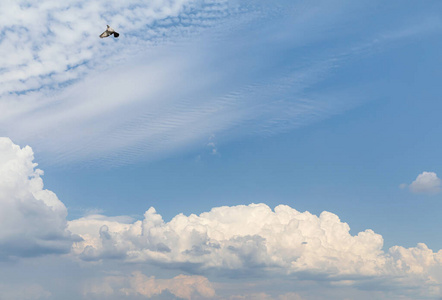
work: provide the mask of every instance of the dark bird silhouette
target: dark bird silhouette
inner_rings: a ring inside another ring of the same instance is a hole
[[[100,36],[100,38],[104,38],[110,36],[110,35],[114,35],[115,38],[118,38],[119,37],[119,33],[118,33],[112,28],[108,25],[107,26],[106,32],[105,30]]]

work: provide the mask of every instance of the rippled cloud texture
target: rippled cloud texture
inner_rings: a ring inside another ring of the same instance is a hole
[[[347,17],[369,5],[366,1],[345,6],[338,0],[335,6],[326,1],[310,4],[283,1],[280,5],[272,5],[262,1],[247,2],[223,0],[119,1],[43,1],[37,2],[21,0],[1,2],[0,82],[0,135],[9,137],[20,143],[29,143],[50,164],[61,164],[89,160],[115,165],[125,164],[139,160],[151,160],[194,147],[206,141],[215,134],[220,141],[256,134],[269,135],[308,124],[347,110],[367,100],[369,95],[362,95],[350,87],[338,89],[318,88],[311,92],[334,71],[356,56],[367,55],[421,33],[440,28],[440,24],[430,20],[414,20],[405,26],[401,24],[387,29],[374,28],[350,44],[341,41],[352,33],[350,28],[343,29]],[[107,23],[122,34],[118,39],[98,39]]]
[[[33,153],[30,147],[21,148],[7,138],[0,138],[0,211],[3,222],[0,236],[1,260],[20,260],[29,256],[48,254],[59,255],[78,264],[110,266],[116,262],[129,263],[135,268],[128,274],[102,275],[102,279],[90,281],[78,292],[86,296],[103,297],[141,296],[145,298],[167,294],[186,299],[218,297],[217,284],[209,282],[211,277],[228,279],[246,277],[282,278],[292,283],[305,280],[327,282],[331,285],[343,285],[363,290],[369,284],[373,290],[385,291],[385,298],[391,293],[411,297],[436,297],[441,295],[442,275],[442,251],[434,252],[423,243],[411,248],[396,246],[384,251],[382,236],[369,229],[352,235],[348,224],[341,221],[337,215],[324,211],[318,216],[283,205],[271,209],[265,203],[215,208],[199,215],[178,215],[166,223],[153,207],[147,210],[142,220],[133,220],[128,217],[109,217],[102,215],[92,215],[70,221],[66,220],[66,209],[61,201],[50,191],[43,189],[42,173],[33,161]],[[170,279],[157,278],[143,274],[139,266],[159,266],[182,273]],[[51,291],[38,287],[42,294],[49,296]]]

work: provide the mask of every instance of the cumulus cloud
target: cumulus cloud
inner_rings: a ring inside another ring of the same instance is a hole
[[[69,229],[85,239],[75,244],[72,255],[86,261],[100,261],[112,259],[134,263],[147,263],[198,274],[220,274],[232,278],[239,276],[287,276],[287,278],[308,278],[312,280],[328,281],[334,287],[350,286],[362,290],[394,291],[395,295],[403,295],[415,297],[436,297],[441,294],[442,282],[442,250],[436,253],[421,243],[411,249],[398,246],[391,247],[388,251],[383,251],[383,237],[369,229],[351,236],[349,226],[332,213],[324,212],[317,216],[307,212],[300,212],[286,205],[277,206],[274,210],[264,204],[252,204],[229,207],[218,207],[199,215],[177,215],[169,222],[164,222],[161,216],[151,207],[145,214],[143,220],[133,221],[127,220],[121,221],[103,216],[89,216],[69,222]],[[285,299],[283,294],[278,297],[264,293],[259,294],[264,299]],[[236,299],[248,299],[246,295],[238,295]]]
[[[114,260],[123,263],[151,264],[169,269],[190,272],[200,276],[189,276],[181,275],[171,279],[158,279],[136,272],[129,276],[110,276],[102,283],[89,285],[85,293],[89,295],[134,295],[150,297],[164,293],[170,293],[180,298],[201,297],[218,297],[207,278],[199,275],[218,274],[229,277],[260,275],[265,277],[277,275],[288,278],[308,278],[325,280],[336,286],[353,286],[360,289],[371,288],[395,290],[417,297],[441,295],[442,279],[442,250],[435,252],[422,243],[412,248],[395,246],[384,252],[382,236],[368,229],[351,236],[349,225],[330,212],[323,212],[318,216],[305,212],[300,212],[286,205],[280,205],[272,209],[264,204],[216,207],[199,215],[178,215],[166,223],[153,207],[147,210],[142,221],[127,217],[109,217],[101,215],[91,215],[67,222],[65,207],[55,194],[43,188],[42,173],[33,161],[33,153],[30,147],[19,147],[7,138],[0,138],[0,217],[2,224],[0,231],[0,255],[2,260],[23,256],[35,256],[51,253],[70,253],[69,257],[77,261],[89,262]],[[49,293],[39,287],[34,286],[30,289],[42,297],[47,297]],[[263,293],[259,294],[261,298],[278,297],[284,300],[285,294],[276,296]]]
[[[67,224],[66,220],[67,212],[66,208],[53,192],[43,188],[42,171],[36,168],[37,164],[33,162],[33,150],[28,146],[21,148],[9,139],[0,137],[0,218],[1,222],[0,233],[0,259],[6,259],[23,256],[35,256],[48,253],[64,253],[69,252],[74,237],[66,229]]]
[[[414,193],[435,194],[439,193],[441,191],[441,187],[442,187],[440,178],[438,178],[437,174],[434,172],[424,172],[420,174],[417,177],[409,186],[410,191]],[[406,187],[406,185],[402,183],[401,188]]]
[[[170,279],[158,279],[153,276],[149,277],[138,271],[129,276],[108,276],[96,283],[89,284],[85,289],[84,295],[111,295],[116,294],[127,297],[134,296],[143,296],[149,298],[159,295],[166,291],[181,299],[207,298],[211,298],[215,296],[215,292],[211,284],[208,279],[202,276],[194,276],[180,275]]]
[[[432,288],[436,294],[442,283],[442,250],[435,253],[423,243],[414,248],[393,247],[384,253],[382,236],[368,229],[353,236],[349,233],[350,227],[331,212],[323,212],[318,216],[305,212],[299,212],[289,206],[281,205],[272,210],[266,204],[253,204],[230,207],[218,207],[199,215],[178,215],[169,222],[164,222],[161,216],[151,207],[145,214],[143,220],[124,223],[103,219],[101,228],[97,221],[98,217],[86,217],[69,222],[69,229],[85,239],[76,244],[74,253],[84,260],[102,260],[110,257],[129,262],[147,262],[198,273],[203,273],[215,270],[234,276],[245,274],[249,276],[254,273],[299,276],[307,273],[312,279],[316,276],[357,286],[363,279],[383,278],[383,282],[389,281],[392,287]],[[374,285],[383,286],[379,282]]]
[[[283,205],[276,207],[273,212],[266,204],[252,204],[247,206],[219,207],[198,216],[194,215],[186,216],[180,214],[167,223],[163,221],[161,216],[152,207],[144,214],[144,220],[128,224],[106,221],[99,227],[95,217],[86,217],[69,222],[69,229],[83,237],[84,241],[76,244],[76,252],[85,259],[100,259],[109,256],[118,256],[128,261],[147,261],[168,264],[182,265],[188,268],[203,270],[214,268],[233,270],[272,269],[290,273],[315,270],[332,275],[355,274],[373,275],[381,272],[386,263],[382,250],[383,238],[371,230],[364,231],[355,236],[349,234],[349,226],[332,213],[324,212],[318,217],[307,212],[302,213]]]

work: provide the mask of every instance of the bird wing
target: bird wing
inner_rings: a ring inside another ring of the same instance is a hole
[[[104,38],[110,36],[111,33],[107,30],[103,32],[100,36],[100,38]]]

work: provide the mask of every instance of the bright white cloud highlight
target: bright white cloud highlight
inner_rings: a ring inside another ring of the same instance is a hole
[[[410,191],[414,193],[435,194],[439,193],[441,190],[442,185],[441,183],[441,179],[439,178],[438,177],[436,173],[432,172],[424,172],[420,174],[419,174],[415,180],[409,186]]]
[[[406,282],[410,286],[419,285],[440,287],[442,278],[436,276],[442,275],[442,250],[436,253],[427,248],[425,244],[420,244],[415,248],[392,247],[387,253],[382,250],[383,238],[369,229],[352,236],[349,232],[349,226],[332,213],[324,212],[318,217],[307,212],[299,212],[289,206],[281,205],[272,210],[266,204],[252,204],[247,206],[218,207],[200,215],[178,215],[169,222],[164,222],[159,214],[151,207],[145,214],[143,220],[130,223],[123,223],[100,216],[89,216],[69,222],[69,229],[84,238],[83,242],[77,243],[74,252],[85,260],[99,260],[107,258],[117,258],[130,262],[146,262],[165,265],[194,272],[204,272],[212,270],[232,271],[232,274],[245,271],[249,275],[253,272],[276,274],[297,274],[306,272],[339,280],[339,278],[383,277],[388,278],[396,285]]]
[[[33,150],[28,146],[21,148],[9,139],[0,137],[0,218],[1,222],[0,233],[0,260],[23,256],[36,256],[48,253],[64,253],[69,252],[73,238],[66,228],[66,221],[67,211],[64,205],[53,192],[43,189],[42,171],[36,168],[37,164],[33,163]]]
[[[165,291],[169,292],[180,299],[184,299],[207,298],[211,298],[215,296],[215,292],[211,284],[208,279],[202,276],[194,276],[180,275],[170,279],[158,279],[153,276],[149,277],[136,270],[131,276],[108,276],[101,280],[100,283],[93,283],[86,287],[84,295],[111,295],[116,294],[127,297],[134,296],[143,296],[149,298],[160,295]]]

